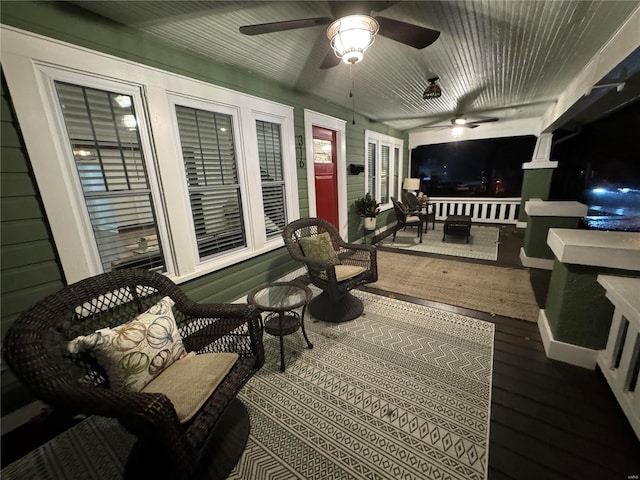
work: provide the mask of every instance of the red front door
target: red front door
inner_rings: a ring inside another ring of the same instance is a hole
[[[316,207],[317,217],[325,219],[332,223],[339,231],[338,202],[336,156],[336,132],[325,128],[313,126],[314,158],[314,171],[316,198]]]

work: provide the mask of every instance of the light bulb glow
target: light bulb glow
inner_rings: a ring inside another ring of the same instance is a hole
[[[119,107],[123,108],[127,108],[131,107],[132,102],[131,101],[131,97],[126,95],[119,95],[114,98]]]
[[[125,127],[126,127],[130,130],[134,130],[137,126],[137,122],[135,116],[130,114],[128,114],[122,116],[122,121]]]
[[[327,36],[331,42],[331,46],[335,54],[346,63],[353,64],[357,63],[363,59],[363,53],[374,41],[379,28],[378,23],[372,18],[365,15],[350,15],[337,20],[330,25],[327,30]]]

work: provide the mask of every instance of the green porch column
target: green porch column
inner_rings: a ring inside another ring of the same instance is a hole
[[[605,295],[605,291],[597,281],[598,274],[616,275],[640,278],[640,233],[628,232],[616,232],[551,228],[549,232],[547,242],[555,258],[545,308],[540,310],[538,324],[547,357],[587,368],[595,368],[597,356],[606,345],[614,308]]]
[[[554,264],[554,255],[547,243],[548,232],[552,228],[578,228],[581,218],[587,214],[589,208],[581,203],[573,201],[542,201],[538,199],[533,199],[526,202],[525,209],[528,219],[523,246],[520,252],[520,258],[522,265],[526,267],[546,269],[551,270]]]
[[[521,201],[517,225],[518,229],[527,227],[528,216],[525,210],[526,202],[532,199],[548,200],[552,177],[553,169],[557,167],[558,162],[553,162],[549,160],[550,152],[552,144],[552,133],[543,133],[538,138],[531,162],[521,164],[524,171],[521,193]]]

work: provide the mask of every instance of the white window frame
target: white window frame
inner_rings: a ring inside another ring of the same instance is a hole
[[[367,155],[368,155],[368,144],[375,144],[376,148],[376,172],[381,172],[381,165],[382,157],[381,153],[383,145],[389,147],[389,170],[388,174],[389,180],[389,201],[382,204],[381,192],[381,178],[378,174],[375,178],[376,185],[375,188],[375,199],[381,203],[380,207],[381,211],[387,210],[394,207],[390,199],[394,192],[401,192],[402,181],[404,146],[404,140],[370,130],[365,130],[364,159],[365,170],[364,175],[364,184],[365,194],[368,188],[369,170]],[[398,169],[399,168],[397,185],[392,189],[395,174],[394,148],[399,149]]]
[[[298,218],[299,214],[295,152],[293,108],[288,106],[150,67],[3,25],[0,29],[3,67],[67,282],[71,283],[101,273],[102,269],[85,207],[71,150],[53,84],[56,80],[134,95],[136,114],[155,207],[159,233],[162,242],[167,276],[180,283],[248,259],[283,246],[282,237],[266,239],[262,200],[260,179],[255,119],[263,119],[281,125],[286,195],[287,218]],[[222,108],[233,112],[239,176],[248,247],[200,261],[190,216],[190,205],[173,102],[177,100],[203,109]]]

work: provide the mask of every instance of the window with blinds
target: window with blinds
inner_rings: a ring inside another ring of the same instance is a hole
[[[390,202],[390,193],[389,195],[390,187],[390,147],[387,145],[382,145],[380,159],[380,197],[378,201],[383,204]]]
[[[401,198],[399,188],[399,184],[400,180],[399,175],[401,165],[400,164],[400,149],[396,146],[393,151],[394,152],[393,161],[393,173],[394,171],[393,181],[391,187],[391,196],[397,199]]]
[[[176,105],[177,120],[195,232],[200,260],[247,245],[243,218],[242,201],[238,176],[236,153],[233,137],[233,119],[230,115]]]
[[[159,238],[155,211],[142,151],[132,96],[56,81],[55,85],[91,225],[102,265],[105,272],[120,268],[145,268],[165,272],[165,262]]]
[[[278,237],[288,222],[285,207],[285,185],[280,124],[256,120],[256,126],[260,169],[266,234],[267,238]]]
[[[366,155],[365,178],[365,191],[370,192],[373,198],[380,203],[383,210],[392,208],[391,197],[400,198],[399,188],[402,170],[402,140],[376,132],[365,130]]]
[[[367,142],[367,187],[366,191],[375,199],[377,198],[376,179],[376,168],[377,164],[376,159],[376,143]]]

